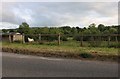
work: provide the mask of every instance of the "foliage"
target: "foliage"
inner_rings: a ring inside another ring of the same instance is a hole
[[[98,29],[100,32],[104,32],[105,30],[105,26],[103,24],[99,24],[98,27]]]
[[[34,36],[34,35],[32,36],[31,34],[59,34],[60,32],[61,36],[61,40],[66,41],[68,41],[68,38],[71,37],[75,40],[78,41],[80,41],[81,40],[80,35],[88,35],[93,34],[91,35],[98,34],[96,35],[109,34],[115,34],[119,33],[119,26],[112,26],[114,25],[110,26],[106,26],[102,24],[99,24],[98,26],[94,23],[90,24],[88,27],[80,28],[79,26],[73,27],[69,26],[55,27],[30,27],[28,26],[30,25],[25,22],[23,22],[20,26],[19,24],[19,28],[15,29],[2,29],[2,33],[13,32],[20,32],[21,34],[24,33],[26,35],[25,40],[26,40],[26,42],[28,37],[33,38],[36,40],[40,39],[39,38],[39,36]],[[58,38],[54,36],[49,36],[48,38],[47,36],[42,38],[44,39],[42,40],[50,38],[49,39],[49,41],[55,40]],[[85,41],[89,41],[91,40],[89,36],[87,36],[82,39]],[[107,38],[103,38],[106,40],[107,40]],[[119,41],[119,38],[118,39]]]
[[[84,52],[85,53],[80,53],[80,56],[84,58],[93,58],[92,54]]]
[[[18,31],[19,32],[22,34],[22,33],[26,34],[30,34],[30,29],[29,25],[25,22],[24,22],[19,26]]]
[[[81,58],[100,60],[112,60],[117,61],[118,55],[118,49],[116,48],[104,48],[106,47],[102,48],[86,47],[70,46],[66,45],[68,46],[63,45],[57,46],[53,43],[46,45],[41,45],[37,43],[38,44],[32,44],[24,43],[26,44],[18,43],[14,43],[4,42],[0,42],[1,45],[2,43],[2,51],[5,52],[11,52],[15,53],[28,54],[40,56],[47,56],[62,57],[76,58],[80,58],[83,57]]]
[[[68,41],[67,36],[61,36],[61,40],[64,41]]]
[[[86,34],[115,34],[119,32],[119,28],[118,27],[120,26],[106,26],[102,24],[99,24],[97,27],[95,23],[90,24],[88,27],[80,28],[79,26],[73,27],[69,26],[55,27],[30,27],[28,26],[30,25],[25,22],[23,22],[20,26],[19,24],[19,28],[15,29],[2,29],[3,34],[4,33],[11,32],[18,32],[26,34],[59,34],[57,33],[68,35],[68,34],[71,35]]]

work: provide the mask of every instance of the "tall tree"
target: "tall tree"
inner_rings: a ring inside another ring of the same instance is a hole
[[[95,27],[96,25],[97,24],[94,23],[90,24],[88,29],[90,30],[91,34],[100,34],[100,31]]]
[[[24,22],[19,26],[18,31],[18,32],[26,34],[30,34],[30,29],[29,25],[25,22]]]
[[[102,32],[105,30],[105,26],[103,24],[99,24],[98,26],[98,30]]]
[[[89,25],[89,28],[93,28],[97,25],[94,23],[93,23]]]

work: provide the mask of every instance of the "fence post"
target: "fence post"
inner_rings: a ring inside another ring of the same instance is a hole
[[[11,34],[9,34],[9,42],[11,43],[12,42],[11,39]]]
[[[41,43],[41,34],[39,34],[39,40]]]
[[[118,46],[118,40],[117,36],[115,37],[116,41],[116,49]]]
[[[22,34],[22,42],[25,43],[25,34]]]
[[[110,35],[108,35],[108,48],[110,44]]]
[[[83,35],[81,35],[80,39],[81,37],[81,42],[80,46],[83,46]]]
[[[58,45],[60,45],[60,32],[58,35]]]

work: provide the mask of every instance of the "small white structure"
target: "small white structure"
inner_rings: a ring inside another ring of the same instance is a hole
[[[31,42],[33,42],[35,40],[28,37],[28,41]]]
[[[24,36],[23,35],[19,33],[12,32],[10,33],[2,34],[2,41],[7,41],[12,42],[19,41],[23,41],[24,40]]]

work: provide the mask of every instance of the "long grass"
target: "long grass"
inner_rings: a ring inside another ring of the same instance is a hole
[[[77,42],[70,41],[68,42],[62,42],[61,45],[57,46],[59,45],[53,44],[41,44],[43,45],[39,44],[33,43],[35,44],[27,43],[24,44],[20,43],[12,43],[4,42],[2,43],[2,47],[5,47],[19,49],[27,49],[33,51],[38,51],[51,52],[55,52],[53,53],[57,52],[66,53],[64,52],[68,53],[79,54],[85,52],[89,53],[93,53],[103,55],[118,55],[118,48],[114,48],[110,47],[112,48],[104,47],[80,47],[79,43]]]

